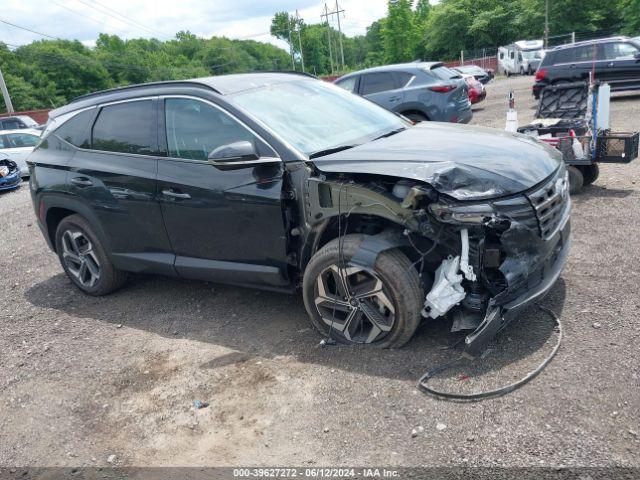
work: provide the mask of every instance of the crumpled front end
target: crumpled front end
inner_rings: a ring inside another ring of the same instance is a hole
[[[411,259],[423,279],[425,291],[423,317],[435,319],[447,316],[453,319],[452,331],[471,330],[466,339],[466,355],[478,356],[498,332],[525,307],[541,299],[553,286],[565,265],[570,246],[570,214],[571,208],[566,170],[562,164],[557,170],[539,184],[521,193],[497,199],[471,202],[457,200],[426,184],[407,180],[361,176],[347,180],[338,178],[314,177],[309,180],[306,203],[307,219],[312,224],[335,215],[358,215],[364,220],[381,217],[402,227],[395,240],[387,242],[387,248],[401,248]],[[368,226],[369,232],[376,233],[375,227]],[[358,222],[353,218],[350,225]]]
[[[0,191],[4,190],[8,190],[16,188],[20,185],[21,180],[20,171],[16,163],[10,160],[6,159],[0,159]]]

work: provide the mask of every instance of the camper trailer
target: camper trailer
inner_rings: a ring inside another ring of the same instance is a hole
[[[499,72],[508,76],[514,74],[520,74],[522,75],[535,73],[544,55],[543,44],[543,40],[525,40],[518,41],[506,46],[498,48],[498,68]]]

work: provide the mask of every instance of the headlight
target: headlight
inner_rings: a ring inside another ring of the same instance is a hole
[[[430,204],[429,208],[432,214],[440,221],[447,223],[473,225],[480,225],[484,223],[489,219],[494,216],[495,210],[489,204],[457,205]]]

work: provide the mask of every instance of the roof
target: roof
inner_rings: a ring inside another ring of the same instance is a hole
[[[566,44],[557,46],[549,50],[551,51],[555,51],[587,45],[591,45],[597,43],[603,43],[613,41],[624,41],[633,40],[628,37],[622,36],[614,36],[616,37],[611,37],[595,39],[587,40],[574,43]]]
[[[131,97],[137,92],[143,92],[147,90],[157,90],[165,86],[204,87],[222,95],[228,95],[248,90],[284,82],[316,79],[314,75],[298,72],[258,72],[256,73],[234,74],[197,78],[196,79],[163,81],[132,85],[95,92],[75,98],[69,104],[48,112],[51,118],[82,108],[89,107],[104,101],[117,101],[120,94],[124,98]]]
[[[441,62],[429,61],[431,62],[413,62],[394,64],[373,67],[349,73],[345,75],[342,78],[357,74],[377,72],[390,71],[394,71],[402,69],[432,69],[437,67],[445,65]]]

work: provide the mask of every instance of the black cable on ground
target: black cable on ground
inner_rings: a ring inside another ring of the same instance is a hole
[[[418,388],[423,392],[442,400],[475,401],[502,396],[515,390],[526,384],[534,378],[549,364],[556,354],[560,347],[563,335],[562,325],[558,316],[550,309],[543,306],[539,306],[540,309],[548,313],[553,319],[558,328],[558,339],[556,344],[551,352],[540,365],[521,379],[504,387],[488,391],[465,394],[461,393],[453,393],[440,391],[427,386],[428,381],[441,372],[470,361],[467,357],[461,356],[454,360],[432,368],[425,373],[420,379],[418,383]]]

